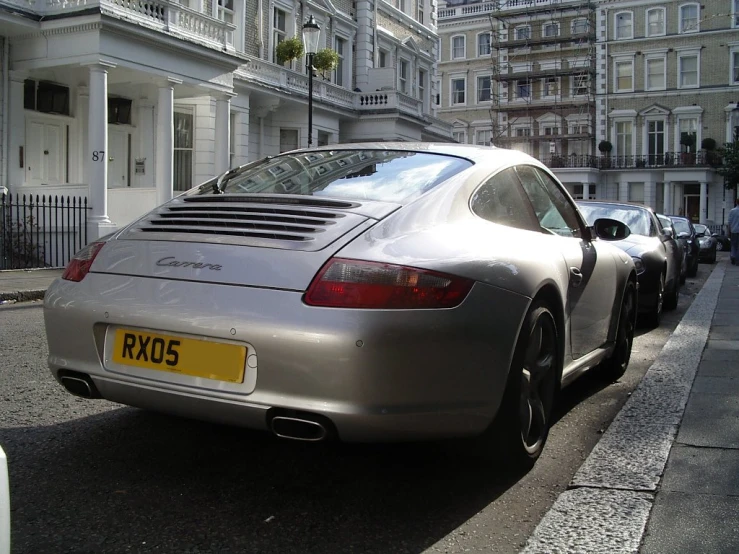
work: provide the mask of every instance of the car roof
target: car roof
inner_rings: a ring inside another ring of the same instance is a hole
[[[639,204],[626,202],[610,201],[586,200],[580,200],[576,201],[578,205],[591,205],[595,206],[599,205],[612,207],[633,208],[641,209],[642,210],[653,213],[653,210],[649,207]]]
[[[533,165],[542,166],[541,162],[524,152],[491,146],[484,146],[467,144],[428,142],[397,142],[367,142],[332,144],[308,149],[304,148],[290,151],[282,154],[292,154],[300,152],[351,150],[388,150],[422,152],[457,156],[466,158],[474,162],[479,163],[484,161],[488,163],[498,160],[501,167],[517,163],[528,163]]]

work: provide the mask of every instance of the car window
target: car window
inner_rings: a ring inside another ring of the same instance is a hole
[[[521,188],[513,169],[506,169],[496,174],[474,192],[471,198],[470,207],[473,213],[486,220],[506,226],[535,231],[539,231],[539,226],[535,219],[532,209]]]
[[[671,219],[672,223],[678,233],[686,233],[690,234],[691,232],[689,223],[687,221],[679,219]]]
[[[312,196],[324,196],[356,200],[368,200],[403,203],[418,197],[458,173],[472,166],[472,162],[458,157],[424,152],[367,149],[363,150],[321,150],[288,154],[265,159],[243,171],[227,178],[222,191],[228,194],[286,194]],[[214,194],[212,187],[201,187],[199,194]]]
[[[579,218],[574,207],[569,201],[557,183],[546,173],[532,166],[516,166],[516,172],[527,195],[533,207],[541,228],[558,235],[569,237],[582,237],[582,231]]]
[[[673,232],[673,236],[675,234],[675,230],[671,219],[665,216],[659,215],[657,217],[659,222],[661,225],[662,229],[669,229]]]

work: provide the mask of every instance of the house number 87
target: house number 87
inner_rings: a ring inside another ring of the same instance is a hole
[[[105,151],[101,151],[95,150],[96,151],[92,151],[92,161],[96,162],[100,161],[104,161],[104,157]]]

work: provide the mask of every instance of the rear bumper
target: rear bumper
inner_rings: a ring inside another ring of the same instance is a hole
[[[433,439],[477,434],[485,429],[494,416],[500,403],[517,334],[530,299],[477,283],[464,303],[453,310],[377,311],[315,308],[304,305],[300,293],[204,283],[178,282],[125,276],[90,274],[79,284],[59,280],[50,287],[44,302],[50,369],[56,378],[60,369],[73,370],[89,375],[103,398],[127,405],[267,431],[269,408],[299,410],[329,418],[342,441],[371,441]],[[107,356],[108,330],[116,326],[150,329],[169,333],[243,342],[257,358],[256,367],[249,368],[243,385],[190,377],[160,371],[122,368],[111,364]]]

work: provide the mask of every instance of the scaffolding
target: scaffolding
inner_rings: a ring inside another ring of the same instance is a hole
[[[492,129],[490,143],[505,146],[524,143],[528,153],[552,162],[570,155],[594,154],[595,118],[595,5],[589,0],[492,0],[488,16],[491,30],[491,104],[489,112]]]

